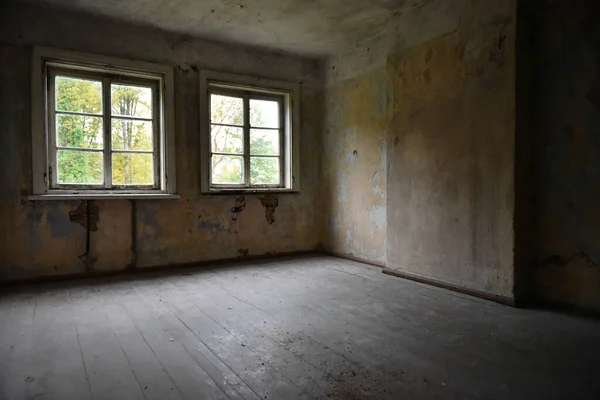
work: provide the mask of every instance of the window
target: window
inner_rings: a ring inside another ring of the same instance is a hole
[[[168,68],[154,64],[135,62],[41,49],[37,49],[34,59],[41,69],[34,68],[34,101],[38,104],[34,109],[34,172],[38,180],[33,182],[36,194],[72,195],[159,194],[174,193],[173,144],[170,113],[172,105],[172,75]],[[44,123],[40,130],[39,123],[41,114]]]
[[[298,183],[294,173],[294,168],[297,163],[296,147],[298,142],[295,127],[297,123],[297,86],[293,84],[241,77],[232,75],[203,71],[201,75],[201,91],[206,102],[201,102],[202,129],[201,136],[204,173],[202,181],[203,192],[274,191],[298,191]]]

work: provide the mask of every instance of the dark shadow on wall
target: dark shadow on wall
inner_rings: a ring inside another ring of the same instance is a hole
[[[530,287],[533,298],[547,302],[590,310],[600,311],[600,33],[600,3],[594,0],[536,2],[530,11],[529,25],[531,29],[530,42],[531,50],[532,118],[531,122],[534,150],[532,154],[534,177],[533,181],[532,216],[534,225],[532,246],[534,258],[530,272]],[[520,197],[527,196],[527,191],[522,189]],[[520,168],[527,168],[530,164],[524,163]],[[527,236],[521,225],[521,233]],[[522,90],[524,82],[519,81]]]

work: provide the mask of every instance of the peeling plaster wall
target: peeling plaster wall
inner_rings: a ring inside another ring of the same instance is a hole
[[[326,211],[326,249],[384,264],[391,268],[502,296],[513,297],[514,273],[513,244],[515,121],[515,48],[516,2],[509,0],[479,1],[475,0],[417,1],[407,12],[390,14],[385,34],[358,44],[354,51],[334,57],[327,66],[326,125],[323,160],[325,198],[330,198]]]
[[[330,251],[369,260],[381,262],[385,262],[386,224],[386,131],[387,127],[386,110],[387,89],[385,84],[386,76],[384,67],[342,82],[328,89],[326,96],[326,131],[324,141],[324,195],[327,218],[325,247]]]
[[[98,230],[91,232],[89,265],[93,271],[103,271],[150,267],[252,255],[314,250],[319,247],[321,226],[319,198],[320,141],[322,126],[322,65],[317,61],[230,45],[223,45],[80,13],[33,5],[14,5],[3,3],[0,7],[0,177],[0,280],[15,280],[44,276],[82,273],[86,271],[86,229],[69,219],[69,212],[80,206],[80,201],[28,202],[27,197],[31,190],[30,77],[31,46],[40,45],[174,65],[175,87],[177,166],[178,201],[122,200],[94,201],[99,213]],[[245,196],[245,210],[233,216],[231,210],[236,204],[236,196],[200,196],[198,118],[199,68],[203,68],[301,82],[301,194],[279,195],[274,224],[267,223],[265,211],[258,196]]]
[[[536,261],[532,279],[533,293],[542,299],[600,311],[600,76],[600,27],[598,20],[600,5],[595,0],[566,1],[542,2],[533,12],[532,41],[532,62],[535,146],[535,189],[534,204],[536,227],[534,246]]]
[[[516,13],[514,1],[455,1],[455,25],[444,34],[419,45],[397,51],[387,59],[391,91],[391,122],[388,147],[388,263],[394,268],[458,285],[512,298],[514,281],[513,245],[515,118],[515,39]]]

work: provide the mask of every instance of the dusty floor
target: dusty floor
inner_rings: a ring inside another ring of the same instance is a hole
[[[541,311],[519,310],[381,274],[379,269],[332,257],[314,256],[139,276],[30,286],[0,296],[0,399],[308,399],[435,399],[479,398],[483,399],[600,398],[600,383],[595,372],[600,348],[600,322]]]

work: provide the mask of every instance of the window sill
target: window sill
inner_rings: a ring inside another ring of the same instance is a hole
[[[181,196],[177,194],[153,193],[75,193],[66,193],[64,194],[54,194],[32,195],[28,196],[28,200],[35,201],[49,201],[72,200],[115,200],[119,199],[144,200],[177,200],[181,198]]]
[[[218,189],[206,191],[202,192],[201,195],[206,196],[237,195],[270,194],[278,195],[281,194],[296,194],[301,193],[297,190],[289,189],[274,189]]]

